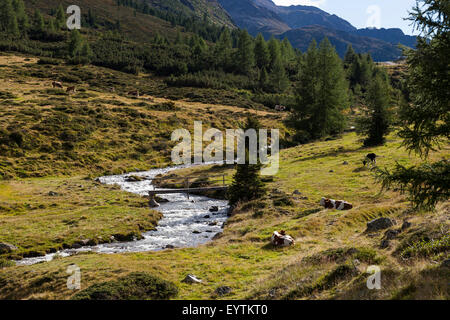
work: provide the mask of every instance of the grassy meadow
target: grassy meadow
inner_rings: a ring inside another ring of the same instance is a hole
[[[372,172],[361,164],[364,156],[371,151],[379,155],[378,166],[392,167],[395,163],[412,164],[420,160],[401,147],[401,140],[394,134],[389,136],[385,146],[365,149],[354,132],[341,137],[281,150],[279,174],[267,180],[267,196],[262,200],[238,206],[221,233],[213,242],[194,248],[172,249],[154,252],[104,255],[87,253],[29,266],[13,266],[7,259],[39,255],[85,242],[89,244],[108,242],[111,238],[130,239],[156,227],[160,214],[148,208],[146,199],[94,182],[97,176],[161,167],[169,164],[171,145],[170,132],[181,127],[193,130],[193,120],[202,120],[205,127],[236,128],[249,112],[255,113],[264,126],[284,130],[283,115],[252,104],[242,92],[197,89],[186,98],[186,89],[167,88],[162,81],[144,74],[134,76],[92,66],[79,67],[39,64],[37,59],[13,55],[1,55],[0,63],[0,130],[7,139],[0,146],[0,241],[14,244],[19,250],[0,256],[0,299],[70,299],[78,292],[67,289],[67,267],[75,263],[81,269],[82,289],[103,281],[120,279],[132,272],[145,272],[175,283],[179,288],[178,299],[449,299],[450,270],[441,265],[449,256],[450,207],[448,202],[439,205],[435,212],[413,210],[405,196],[396,191],[381,192]],[[366,222],[379,217],[390,217],[398,223],[391,229],[400,229],[405,220],[412,223],[384,248],[379,248],[385,232],[366,233]],[[226,173],[229,180],[233,172],[231,167],[211,166],[180,170],[172,175],[179,176]],[[325,210],[318,205],[321,197],[347,200],[355,206],[351,211]],[[382,290],[368,290],[366,286],[368,265],[379,265],[382,271]],[[276,248],[269,244],[274,230],[284,230],[297,241],[294,247]],[[77,85],[78,92],[71,95],[51,87],[51,80],[61,80],[66,85]],[[442,150],[431,155],[431,160],[449,159],[450,147],[445,145]],[[194,274],[204,281],[200,284],[181,283],[187,274]],[[232,287],[230,295],[218,297],[214,292],[219,286]],[[137,87],[142,94],[140,98],[130,98],[125,93]]]

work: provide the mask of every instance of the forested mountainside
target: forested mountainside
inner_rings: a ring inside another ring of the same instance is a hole
[[[337,47],[339,55],[343,57],[347,46],[351,44],[358,53],[370,53],[376,61],[396,60],[402,55],[398,43],[409,47],[414,47],[416,43],[416,37],[406,35],[399,29],[358,29],[345,20],[333,14],[328,13],[316,7],[308,6],[277,6],[270,0],[218,0],[224,8],[229,13],[238,27],[247,29],[253,35],[261,33],[267,38],[275,36],[281,39],[286,37],[290,40],[294,47],[305,51],[312,37],[319,41],[325,37],[329,38],[333,45]]]

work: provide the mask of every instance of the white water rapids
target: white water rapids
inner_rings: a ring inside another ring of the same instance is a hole
[[[191,195],[189,200],[185,194],[168,194],[159,196],[168,200],[168,202],[155,209],[163,213],[163,217],[158,223],[156,230],[144,233],[144,239],[130,242],[117,242],[83,247],[79,249],[66,249],[39,257],[27,258],[16,261],[17,265],[30,265],[38,263],[51,261],[56,255],[63,257],[71,256],[80,252],[95,252],[101,254],[156,251],[172,246],[176,248],[187,247],[194,247],[212,240],[217,233],[221,232],[223,223],[227,220],[228,202],[224,200],[218,200],[200,196]],[[124,191],[145,196],[149,190],[155,190],[152,181],[157,175],[167,173],[174,170],[188,167],[186,166],[179,166],[140,172],[136,172],[112,176],[99,177],[100,182],[109,185],[118,184]],[[146,180],[135,182],[129,182],[125,181],[131,176],[143,177]],[[219,207],[219,212],[210,212],[209,209],[213,206]]]

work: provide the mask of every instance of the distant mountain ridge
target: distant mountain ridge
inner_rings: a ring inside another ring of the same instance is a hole
[[[253,35],[261,32],[267,38],[273,35],[279,38],[287,37],[295,47],[304,50],[309,46],[309,42],[314,38],[318,41],[327,36],[336,48],[339,54],[343,56],[349,43],[353,46],[356,52],[370,52],[375,60],[380,61],[394,60],[402,56],[397,44],[401,44],[410,47],[414,47],[416,43],[416,37],[405,35],[401,29],[358,29],[345,20],[333,14],[328,13],[316,7],[310,6],[278,6],[271,0],[217,0],[230,15],[237,26],[246,29]]]

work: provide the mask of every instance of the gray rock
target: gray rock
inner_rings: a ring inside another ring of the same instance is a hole
[[[150,198],[149,204],[151,208],[155,208],[160,206],[160,205],[153,197],[151,200]]]
[[[395,239],[400,232],[397,230],[393,230],[391,229],[386,231],[384,236],[386,240],[390,240]]]
[[[213,206],[208,210],[211,212],[218,212],[219,210],[218,206]]]
[[[401,228],[402,232],[403,231],[411,227],[412,225],[413,224],[405,220],[402,225]]]
[[[210,215],[206,215],[202,218],[206,219],[210,219]]]
[[[87,246],[89,244],[90,240],[88,239],[84,239],[80,241],[80,244],[83,246]]]
[[[220,232],[215,235],[213,235],[215,236],[211,239],[216,240],[222,237],[223,233],[221,232]]]
[[[215,221],[211,222],[207,225],[210,226],[216,226],[217,224],[217,222]]]
[[[167,245],[163,248],[168,249],[175,249],[175,246],[171,245]]]
[[[74,244],[70,247],[73,249],[79,249],[83,246],[81,244],[77,243]]]
[[[380,246],[381,249],[385,249],[389,247],[390,243],[389,240],[382,240]]]
[[[222,286],[220,287],[215,290],[215,294],[217,294],[219,296],[223,296],[231,293],[232,292],[232,288],[228,286]]]
[[[375,219],[367,223],[367,231],[370,232],[386,229],[391,227],[394,226],[395,222],[392,220],[388,218],[383,217],[381,218]]]
[[[50,196],[55,197],[53,196],[58,196],[59,194],[53,191],[51,191],[47,194]]]
[[[202,232],[195,230],[191,233],[195,234],[199,234]]]
[[[18,249],[17,247],[8,243],[0,243],[0,254],[9,253]]]
[[[202,280],[198,279],[195,275],[188,274],[182,281],[182,282],[192,284],[198,283],[202,283]]]

